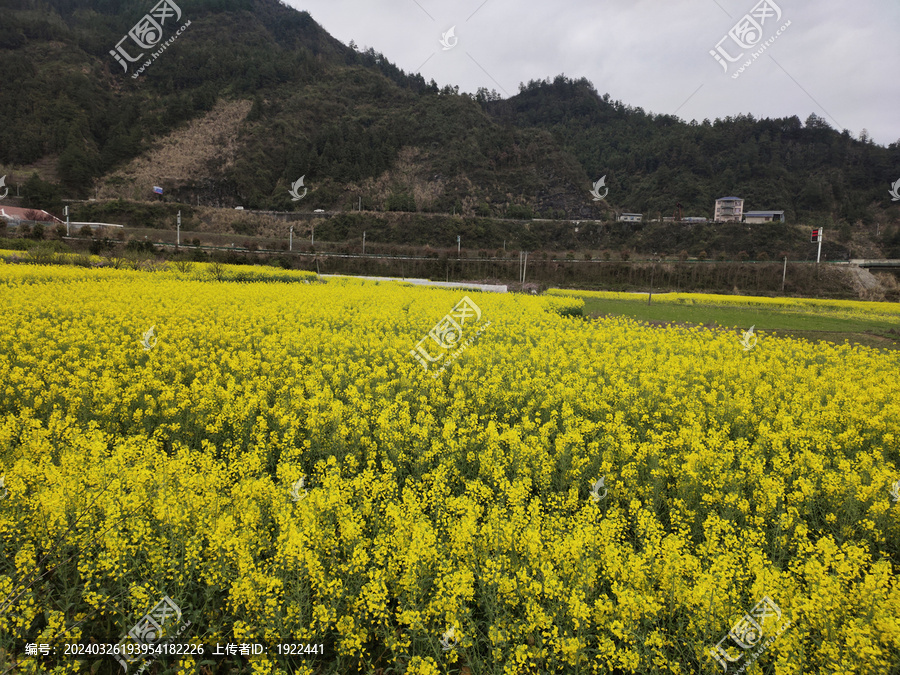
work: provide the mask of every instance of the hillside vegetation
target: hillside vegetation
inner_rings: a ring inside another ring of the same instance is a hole
[[[138,79],[131,79],[107,53],[147,10],[139,1],[17,0],[0,8],[0,87],[7,95],[0,100],[0,169],[22,184],[34,169],[57,189],[56,197],[150,198],[152,183],[165,187],[165,199],[197,204],[280,210],[351,210],[462,214],[469,217],[611,219],[616,211],[637,211],[652,217],[671,215],[680,202],[686,215],[711,216],[714,198],[736,193],[747,199],[747,209],[785,209],[788,222],[839,228],[848,242],[863,228],[874,229],[880,237],[896,237],[897,206],[891,206],[887,189],[900,173],[900,146],[881,147],[831,128],[818,116],[755,120],[751,115],[690,124],[670,115],[654,115],[599,94],[591,82],[560,77],[521,85],[519,93],[505,100],[483,89],[471,96],[403,72],[373,49],[361,52],[334,39],[308,15],[271,0],[184,0],[180,4],[191,25]],[[605,175],[610,191],[605,203],[591,201],[590,183]],[[301,202],[292,201],[288,188],[302,175],[309,193]]]

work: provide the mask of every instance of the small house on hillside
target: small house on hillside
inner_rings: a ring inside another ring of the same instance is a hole
[[[736,197],[725,197],[716,200],[715,204],[714,217],[714,222],[741,222],[743,215],[743,211],[744,199]]]
[[[750,211],[745,214],[745,222],[750,223],[781,222],[785,222],[784,211]]]
[[[617,220],[620,222],[642,222],[643,216],[642,214],[627,213],[623,213],[618,216]]]

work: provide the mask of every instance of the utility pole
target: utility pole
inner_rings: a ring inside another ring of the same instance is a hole
[[[461,255],[460,253],[461,245],[461,239],[460,235],[457,236],[458,250],[458,259]]]
[[[528,252],[524,252],[524,263],[523,265],[521,282],[523,285],[525,282],[527,268],[527,264]]]
[[[363,237],[363,255],[365,255],[365,247],[366,237],[366,233],[364,230]]]
[[[311,245],[314,245],[314,224],[311,228],[312,235],[311,236]]]
[[[292,252],[292,239],[294,227],[293,225],[290,226],[289,235],[289,251]]]
[[[821,255],[822,242],[823,236],[824,228],[820,228],[819,233],[818,241],[818,245],[817,264],[819,264]]]
[[[70,236],[69,228],[70,224],[69,219],[69,207],[67,204],[64,208],[66,219],[66,237]]]
[[[180,246],[180,238],[181,216],[181,212],[179,209],[177,217],[176,241],[176,247]]]
[[[786,274],[787,257],[785,257],[784,260],[784,268],[783,273],[782,288],[781,290],[782,294],[784,293]]]

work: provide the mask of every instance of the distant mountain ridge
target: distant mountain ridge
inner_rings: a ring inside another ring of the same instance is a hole
[[[8,0],[0,10],[0,169],[7,172],[51,165],[44,177],[60,184],[63,196],[105,195],[148,200],[147,181],[165,186],[167,199],[275,210],[316,209],[413,210],[470,215],[585,219],[611,216],[622,211],[671,216],[679,202],[685,216],[711,217],[714,199],[734,193],[746,199],[746,209],[784,209],[789,222],[819,224],[891,222],[899,213],[888,195],[889,184],[900,177],[900,146],[881,147],[834,131],[819,117],[755,120],[749,116],[690,125],[668,115],[652,115],[599,95],[590,82],[563,77],[521,85],[517,95],[505,100],[483,89],[472,97],[403,72],[372,49],[362,53],[334,39],[308,15],[271,0],[181,0],[176,4],[191,25],[134,80],[109,53],[156,4],[151,0]],[[594,202],[588,190],[603,175],[609,192],[604,202]],[[296,203],[287,188],[304,175],[309,196]],[[175,161],[179,147],[190,161]],[[172,36],[168,23],[162,41]]]

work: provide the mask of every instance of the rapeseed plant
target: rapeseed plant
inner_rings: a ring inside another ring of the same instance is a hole
[[[374,672],[391,668],[409,673],[684,673],[713,668],[708,651],[760,596],[774,597],[792,626],[759,656],[758,666],[786,673],[889,672],[900,659],[900,586],[890,558],[900,543],[900,515],[890,492],[900,472],[900,356],[858,347],[819,345],[770,336],[747,356],[732,336],[679,327],[648,329],[624,317],[587,321],[576,316],[581,299],[472,294],[490,327],[435,380],[408,352],[460,299],[457,292],[343,280],[323,284],[217,282],[173,272],[0,265],[0,467],[0,649],[0,669],[89,669],[95,661],[63,659],[61,642],[118,637],[163,595],[178,599],[194,641],[265,640],[270,654],[232,661],[238,672]],[[325,643],[326,655],[290,660],[271,649],[280,641]],[[25,656],[25,645],[44,641],[58,646],[56,657]],[[149,352],[134,340],[153,324],[163,336]],[[196,669],[197,658],[157,659],[182,673]]]

